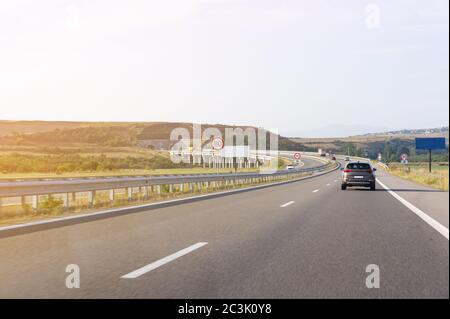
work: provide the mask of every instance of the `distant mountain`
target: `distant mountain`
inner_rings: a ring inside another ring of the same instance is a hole
[[[346,137],[358,135],[363,135],[372,132],[385,132],[391,130],[391,128],[383,126],[359,125],[334,124],[325,126],[318,129],[301,131],[295,134],[296,136],[304,138],[310,138],[339,137]]]
[[[364,134],[365,136],[384,135],[412,135],[433,134],[439,134],[448,135],[449,133],[449,128],[448,126],[446,127],[437,128],[415,129],[406,129],[393,131],[389,131],[380,133],[370,133]]]

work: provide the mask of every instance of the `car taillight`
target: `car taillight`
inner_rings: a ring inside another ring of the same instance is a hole
[[[345,171],[344,169],[344,173],[350,173],[353,171],[351,170],[346,169]]]

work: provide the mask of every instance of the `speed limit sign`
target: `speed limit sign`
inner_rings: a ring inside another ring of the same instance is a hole
[[[224,148],[224,140],[220,137],[213,137],[211,140],[211,148],[214,150],[220,150]]]
[[[295,153],[294,153],[293,157],[295,158],[293,159],[299,160],[301,156],[301,154],[297,152]]]
[[[406,154],[402,154],[400,158],[401,159],[401,163],[403,164],[407,164],[408,162],[408,155]]]

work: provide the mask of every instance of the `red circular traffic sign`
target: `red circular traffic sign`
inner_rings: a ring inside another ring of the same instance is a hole
[[[298,160],[299,158],[300,160],[301,154],[297,152],[298,153],[294,153],[293,157],[295,157],[293,158]]]
[[[220,137],[213,137],[211,140],[211,148],[214,150],[220,150],[224,148],[224,140]]]

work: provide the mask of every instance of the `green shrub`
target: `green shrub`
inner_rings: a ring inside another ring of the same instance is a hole
[[[40,209],[52,211],[57,210],[61,208],[63,204],[63,200],[54,198],[55,197],[49,196],[47,198],[40,203],[39,204]]]

